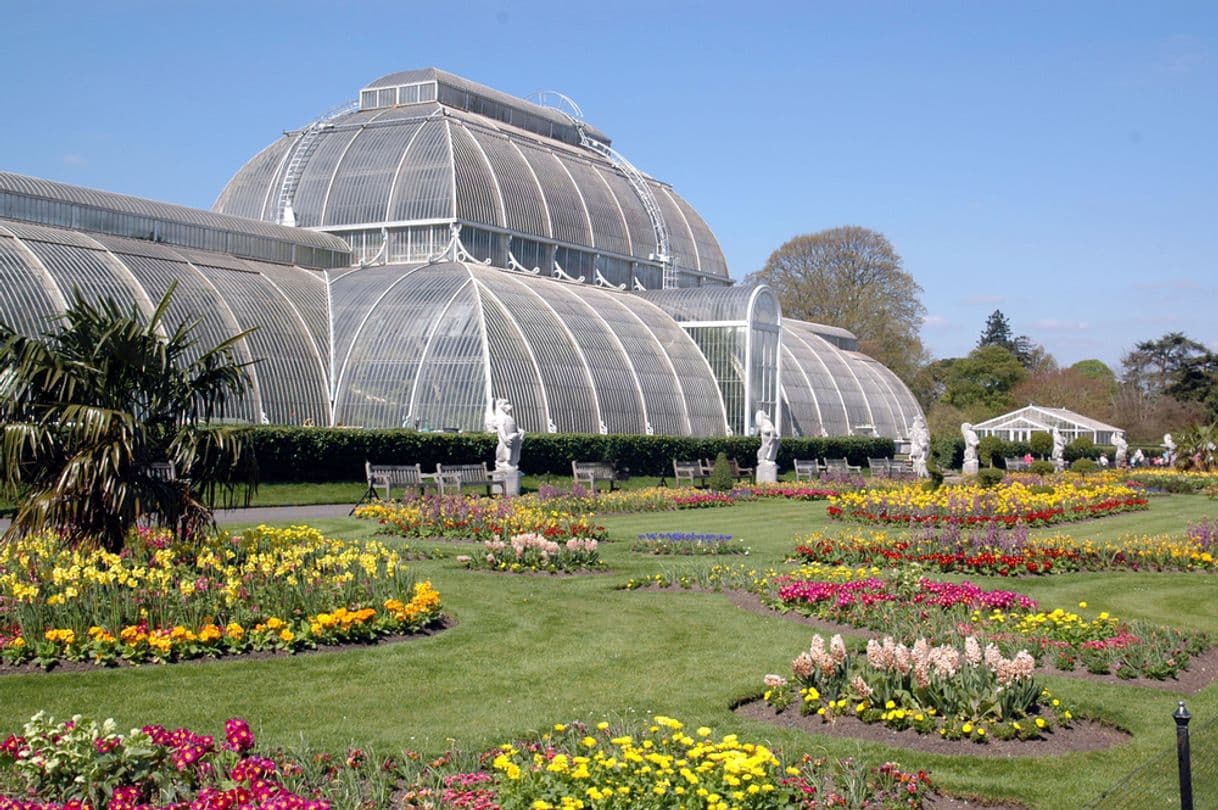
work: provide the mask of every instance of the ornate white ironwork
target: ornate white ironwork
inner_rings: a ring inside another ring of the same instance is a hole
[[[370,259],[361,259],[358,266],[363,269],[376,264],[385,264],[388,250],[389,234],[387,228],[381,227],[382,245],[376,254]]]
[[[632,276],[632,289],[638,291],[646,291],[647,289],[636,276]]]
[[[624,284],[614,285],[605,278],[599,269],[594,269],[594,283],[596,286],[621,290],[626,290],[626,285]]]
[[[559,263],[555,259],[554,264],[554,271],[552,272],[552,276],[559,279],[578,283],[583,283],[587,279],[582,275],[576,279],[565,272]]]
[[[326,129],[332,127],[331,120],[339,116],[359,109],[359,100],[349,100],[327,112],[307,125],[301,132],[293,146],[281,183],[276,205],[274,221],[278,224],[295,227],[296,219],[293,205],[294,195],[304,168],[318,144],[320,133]]]
[[[519,263],[513,253],[509,249],[508,254],[508,269],[518,272],[521,272],[535,275],[539,275],[541,271],[539,267],[534,267],[530,269]]]
[[[460,234],[462,227],[460,223],[454,222],[449,224],[450,232],[450,237],[448,242],[442,250],[435,254],[429,255],[426,264],[432,264],[442,261],[457,262],[489,266],[492,262],[491,257],[484,260],[476,259],[465,247],[460,238]]]

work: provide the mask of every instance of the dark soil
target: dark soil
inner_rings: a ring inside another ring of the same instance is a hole
[[[987,743],[978,743],[966,740],[947,740],[936,734],[921,734],[911,729],[896,731],[880,723],[865,723],[855,717],[843,716],[828,724],[816,715],[804,716],[790,709],[778,715],[763,701],[757,700],[742,704],[734,710],[737,714],[783,727],[794,728],[810,734],[818,734],[877,742],[896,747],[943,755],[1004,758],[1057,756],[1068,753],[1102,750],[1127,742],[1131,736],[1116,728],[1093,721],[1076,719],[1070,728],[1058,728],[1041,740],[1025,741],[992,739]]]

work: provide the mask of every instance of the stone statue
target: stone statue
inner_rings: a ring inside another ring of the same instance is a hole
[[[1115,447],[1114,460],[1114,466],[1119,469],[1127,466],[1127,461],[1128,445],[1123,432],[1118,430],[1114,432],[1112,440]]]
[[[757,462],[776,462],[779,445],[779,436],[776,428],[764,410],[759,409],[756,413],[755,418],[756,429],[761,439],[761,443],[757,455]]]
[[[1163,445],[1164,449],[1163,458],[1163,462],[1168,465],[1175,464],[1177,446],[1170,433],[1166,433],[1163,438]]]
[[[919,415],[914,421],[911,427],[910,438],[910,458],[915,475],[919,477],[928,477],[927,460],[929,456],[930,434],[923,417]]]
[[[505,472],[518,472],[521,444],[525,433],[517,427],[516,419],[512,416],[512,406],[505,398],[497,398],[495,402],[494,411],[487,421],[487,425],[498,434],[495,462],[495,470]]]
[[[966,422],[961,425],[961,433],[965,442],[963,470],[964,475],[973,475],[977,474],[979,468],[978,451],[979,438],[973,428],[972,424]]]
[[[1057,471],[1062,471],[1065,466],[1063,454],[1065,447],[1065,440],[1057,426],[1053,426],[1052,431],[1053,448],[1051,458]]]
[[[776,462],[780,440],[777,429],[765,411],[760,409],[755,414],[755,426],[761,441],[757,456],[756,481],[761,482],[777,482],[777,466]]]

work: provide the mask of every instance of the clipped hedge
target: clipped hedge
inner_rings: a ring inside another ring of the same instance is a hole
[[[261,480],[268,482],[364,480],[364,462],[421,464],[424,470],[434,470],[436,463],[492,463],[497,442],[493,433],[429,433],[400,429],[313,428],[265,426],[251,429]],[[672,459],[714,458],[720,451],[748,467],[753,467],[760,440],[755,437],[724,437],[704,438],[657,436],[526,433],[521,450],[521,470],[530,474],[571,475],[571,460],[612,462],[636,475],[672,475]],[[892,457],[895,448],[892,439],[871,437],[783,438],[777,460],[781,469],[790,469],[794,458],[847,458],[851,464],[864,466],[868,457]]]

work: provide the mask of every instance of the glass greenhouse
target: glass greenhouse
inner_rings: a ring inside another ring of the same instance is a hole
[[[1112,443],[1113,434],[1121,429],[1064,408],[1058,408],[1029,405],[1009,413],[998,416],[972,426],[978,436],[994,436],[1009,441],[1028,441],[1035,432],[1050,433],[1055,426],[1068,443],[1081,436],[1089,437],[1095,444],[1107,445]]]
[[[200,338],[210,345],[254,327],[239,349],[251,366],[251,392],[227,417],[275,423],[480,431],[494,396],[510,399],[521,427],[527,431],[693,435],[751,434],[756,410],[769,412],[783,435],[905,435],[920,410],[908,389],[887,368],[858,352],[855,335],[838,328],[785,319],[772,289],[733,286],[719,245],[703,219],[667,185],[639,171],[577,115],[527,102],[435,69],[388,75],[362,89],[357,102],[281,138],[250,160],[225,187],[213,213],[0,172],[0,279],[10,293],[0,301],[0,319],[22,332],[39,333],[75,296],[133,301],[146,312],[175,283],[170,321],[198,318]]]

